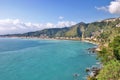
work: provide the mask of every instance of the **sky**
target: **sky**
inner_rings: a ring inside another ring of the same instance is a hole
[[[23,33],[31,31],[41,30],[47,28],[56,28],[69,27],[76,24],[80,22],[83,22],[88,23],[109,18],[119,17],[120,15],[120,0],[0,0],[0,34],[8,34]]]

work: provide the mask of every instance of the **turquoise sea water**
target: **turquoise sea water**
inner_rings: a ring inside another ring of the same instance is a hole
[[[88,52],[89,51],[85,50],[96,45],[88,43],[76,41],[69,41],[51,40],[34,40],[16,39],[11,39],[5,38],[7,39],[2,38],[1,40],[0,38],[0,80],[85,80],[86,71],[85,73],[85,71],[86,67],[90,67],[96,63],[96,56],[90,55],[88,55]],[[72,75],[76,73],[80,74],[79,75],[78,79],[77,79]]]

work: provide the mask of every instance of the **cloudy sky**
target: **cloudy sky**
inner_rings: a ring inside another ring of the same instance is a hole
[[[120,0],[0,0],[0,34],[10,34],[19,33],[23,33],[31,31],[41,30],[47,28],[69,27],[70,26],[80,22],[91,22],[108,18],[119,17],[120,15]]]

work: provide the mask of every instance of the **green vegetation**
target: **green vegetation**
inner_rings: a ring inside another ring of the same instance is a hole
[[[70,30],[65,33],[65,36],[70,37],[75,37],[79,35],[77,32],[77,27],[72,27]]]
[[[102,62],[103,62],[103,66],[104,66],[97,77],[96,76],[97,80],[120,80],[120,36],[116,36],[112,42],[108,44],[110,45],[107,47],[103,47],[102,49],[98,54]]]
[[[113,53],[116,59],[120,61],[120,36],[116,36],[118,37],[115,37],[114,41],[110,44],[111,49],[112,47]]]
[[[103,69],[102,69],[97,77],[97,80],[120,80],[120,62],[116,60],[112,60],[108,61],[104,66]]]
[[[56,28],[46,29],[39,31],[31,32],[23,34],[21,34],[21,36],[32,37],[46,36],[49,36],[51,38],[56,36],[60,37],[60,36],[64,35],[65,32],[69,30],[70,29],[66,27],[64,28]]]
[[[107,46],[102,46],[101,49],[102,50],[98,52],[98,56],[101,61],[103,66],[98,75],[97,76],[89,77],[88,76],[88,80],[120,80],[120,36],[115,36],[117,37],[114,37],[113,41],[109,43],[110,44],[106,47]]]

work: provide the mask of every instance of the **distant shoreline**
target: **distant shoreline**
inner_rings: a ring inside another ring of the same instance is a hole
[[[13,38],[26,39],[31,39],[44,40],[65,40],[78,41],[90,43],[97,45],[98,45],[100,44],[89,40],[84,39],[86,40],[81,40],[81,38],[76,37],[78,38],[67,38],[67,39],[63,37],[64,38],[44,38],[32,37],[0,37],[1,38]]]
[[[0,37],[1,38],[11,38],[20,39],[24,39],[31,40],[29,39],[34,40],[62,40],[75,41],[79,41],[89,43],[96,45],[97,46],[93,48],[95,48],[95,51],[100,51],[99,43],[95,42],[91,40],[84,40],[86,39],[82,40],[79,38],[73,38],[75,39],[67,38],[68,39],[62,38],[63,39],[57,38],[45,38],[31,37]],[[91,47],[91,49],[92,49],[92,48]]]

